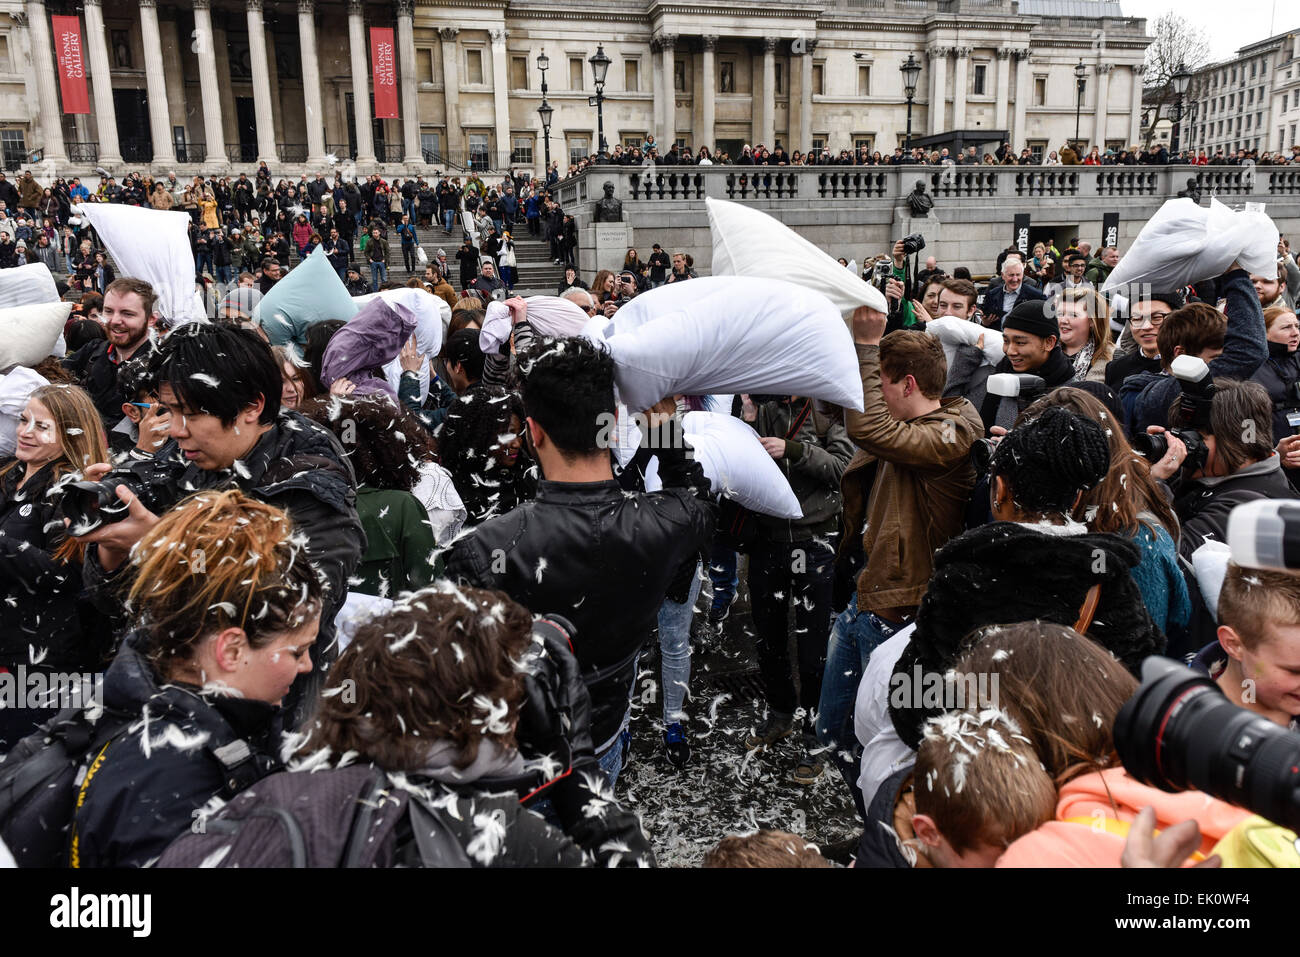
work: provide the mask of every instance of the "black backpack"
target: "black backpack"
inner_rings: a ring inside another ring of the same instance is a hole
[[[78,787],[85,774],[90,758],[127,728],[135,717],[104,712],[97,722],[89,721],[83,708],[67,708],[15,745],[0,763],[0,837],[10,849],[16,862],[23,867],[63,867],[66,863],[67,841]]]
[[[139,715],[105,710],[94,722],[87,717],[85,708],[68,708],[20,742],[0,761],[0,839],[8,846],[19,867],[59,868],[66,866],[68,835],[73,819],[78,792],[95,757],[139,719]],[[202,748],[223,766],[225,784],[220,796],[229,799],[256,781],[260,773],[251,747],[243,739],[209,739]]]

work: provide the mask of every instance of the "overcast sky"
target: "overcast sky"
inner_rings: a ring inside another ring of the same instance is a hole
[[[1121,0],[1121,7],[1126,15],[1145,18],[1152,21],[1170,9],[1207,31],[1214,61],[1231,57],[1239,47],[1300,27],[1300,6],[1290,0],[1234,0],[1228,3],[1217,0]]]

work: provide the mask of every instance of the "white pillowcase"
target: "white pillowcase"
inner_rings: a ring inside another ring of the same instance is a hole
[[[888,304],[881,292],[858,276],[855,260],[848,269],[815,245],[773,217],[755,208],[709,197],[705,200],[712,237],[712,274],[757,277],[777,276],[825,295],[847,319],[857,307],[865,305],[882,312],[888,312]]]
[[[798,500],[782,470],[763,447],[755,430],[741,420],[725,414],[694,410],[683,415],[683,432],[714,491],[757,513],[788,519],[802,519],[802,511]]]
[[[441,353],[442,346],[451,315],[451,308],[441,297],[435,296],[423,290],[403,287],[353,298],[359,308],[375,298],[381,299],[398,310],[414,316],[416,324],[414,336],[421,356],[436,356]],[[399,386],[402,370],[399,357],[382,366],[387,380],[396,394]],[[423,362],[418,371],[420,386],[419,398],[422,403],[427,397],[430,386],[430,376],[428,362]]]
[[[56,302],[33,304],[0,309],[0,372],[8,372],[16,366],[33,367],[52,354],[71,312],[72,303]]]
[[[8,373],[0,376],[0,459],[5,459],[14,455],[16,450],[16,434],[20,416],[26,405],[32,392],[41,387],[49,384],[45,378],[29,368],[18,366]]]
[[[820,399],[861,411],[863,407],[862,385],[853,340],[835,305],[818,292],[782,280],[716,276],[669,284],[635,297],[609,320],[593,319],[582,334],[607,345],[615,362],[619,399],[635,411],[646,410],[666,396],[749,393],[797,395]]]
[[[926,326],[925,331],[939,339],[945,355],[949,369],[953,366],[957,345],[976,345],[981,335],[985,336],[983,350],[986,364],[995,365],[1004,358],[1003,334],[999,329],[987,328],[978,323],[952,316],[946,316],[931,320]]]
[[[60,299],[56,283],[47,266],[42,262],[37,262],[0,270],[0,308],[56,302]]]

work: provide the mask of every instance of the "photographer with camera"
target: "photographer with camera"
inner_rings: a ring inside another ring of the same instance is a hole
[[[891,250],[892,265],[887,261],[878,261],[871,280],[890,302],[889,322],[885,332],[905,328],[921,328],[929,318],[917,300],[918,290],[906,257],[917,254],[926,244],[923,234],[915,233],[896,241]]]
[[[1179,383],[1170,373],[1172,363],[1181,355],[1195,356],[1205,361],[1213,378],[1228,378],[1243,381],[1250,380],[1269,356],[1263,313],[1248,274],[1234,264],[1218,281],[1219,292],[1226,300],[1223,313],[1206,303],[1191,303],[1169,314],[1159,328],[1157,340],[1164,375],[1142,377],[1138,383],[1127,383],[1120,391],[1126,409],[1132,408],[1128,429],[1131,435],[1146,432],[1150,425],[1167,426],[1170,406],[1179,398]],[[1139,387],[1140,391],[1130,403],[1125,394]]]
[[[1134,448],[1152,462],[1151,475],[1169,484],[1174,493],[1174,507],[1182,526],[1179,554],[1187,559],[1208,539],[1226,541],[1228,516],[1236,505],[1262,498],[1293,499],[1298,496],[1283,473],[1281,456],[1272,447],[1272,404],[1265,389],[1257,383],[1218,378],[1211,380],[1206,364],[1189,358],[1178,360],[1171,381],[1183,383],[1184,395],[1171,414],[1169,431],[1160,426],[1149,426],[1146,435],[1135,436]]]
[[[93,600],[106,616],[122,619],[121,597],[133,572],[126,567],[130,550],[159,520],[159,515],[191,492],[238,487],[258,499],[285,509],[305,538],[306,555],[326,581],[320,642],[312,648],[316,664],[333,642],[334,618],[347,593],[347,583],[366,547],[355,505],[355,477],[342,448],[330,432],[297,413],[280,410],[281,374],[269,346],[251,331],[192,322],[173,331],[151,359],[150,370],[157,383],[160,410],[167,409],[171,439],[150,459],[132,462],[111,471],[107,464],[86,468],[86,482],[65,493],[61,507],[65,517],[87,545],[84,574]]]

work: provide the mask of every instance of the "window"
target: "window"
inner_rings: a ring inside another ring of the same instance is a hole
[[[818,136],[814,136],[812,140],[812,151],[818,153],[825,149],[826,143],[826,135],[823,134]]]
[[[467,66],[466,73],[467,83],[471,85],[484,85],[483,51],[479,49],[466,49],[466,62]]]
[[[1248,91],[1248,98],[1247,100],[1248,104],[1253,104],[1255,95],[1255,91],[1253,88]]]
[[[0,131],[0,150],[2,150],[5,168],[14,169],[25,163],[27,158],[24,134],[22,130],[8,129]]]
[[[477,170],[491,168],[490,155],[490,141],[488,133],[479,133],[469,132],[468,137],[469,156],[471,168]]]
[[[583,81],[584,72],[583,67],[583,59],[580,57],[570,57],[568,61],[569,63],[569,88],[572,90],[584,90]]]
[[[1233,109],[1235,100],[1235,94],[1230,94],[1228,97],[1227,107],[1229,110]]]
[[[534,163],[534,138],[529,135],[518,135],[512,137],[512,148],[510,161],[512,165],[521,165],[528,166]]]
[[[674,145],[680,150],[684,150],[689,152],[685,138],[679,137],[674,140]]]
[[[973,95],[978,96],[982,96],[986,94],[987,73],[987,64],[976,64],[974,69],[973,86]]]
[[[639,92],[639,60],[625,60],[625,90],[629,92]]]
[[[640,148],[644,141],[644,134],[640,133],[625,133],[622,137],[622,143],[625,149]]]
[[[1046,86],[1047,78],[1044,76],[1035,76],[1033,83],[1033,106],[1044,106],[1046,103]]]
[[[12,65],[10,59],[8,37],[7,35],[0,35],[0,73],[9,74],[12,70]]]
[[[1249,114],[1245,116],[1245,129],[1248,130],[1251,128],[1251,120],[1252,118]]]
[[[873,148],[873,137],[865,134],[854,135],[853,141],[855,153],[864,149],[870,152]]]
[[[812,70],[812,93],[815,95],[824,95],[824,64],[818,63],[813,65]]]
[[[433,52],[430,48],[416,48],[416,75],[417,83],[434,83]]]
[[[441,137],[440,132],[422,131],[420,135],[421,139],[421,150],[423,158],[426,163],[436,164],[442,162],[441,147]]]
[[[1251,72],[1250,74],[1252,79],[1257,76],[1257,65],[1254,61],[1251,64]]]
[[[775,90],[777,96],[787,94],[785,79],[784,63],[779,61],[774,64],[775,70]]]
[[[1047,143],[1044,139],[1039,141],[1028,141],[1026,144],[1030,151],[1035,164],[1041,164],[1046,150]]]
[[[589,137],[585,136],[568,136],[567,141],[569,160],[570,164],[575,164],[580,160],[589,155]]]
[[[524,90],[529,89],[528,66],[528,56],[512,56],[510,60],[510,68],[509,89]]]
[[[735,74],[736,63],[732,60],[724,60],[719,63],[719,70],[718,74],[719,84],[718,92],[724,94],[736,93]]]
[[[1288,142],[1293,145],[1300,141],[1300,140],[1297,140],[1297,124],[1294,123],[1290,125],[1290,137]]]
[[[866,65],[859,65],[857,71],[857,96],[866,97],[871,95],[870,85],[871,75],[871,67]]]
[[[688,82],[687,63],[685,59],[674,59],[674,92],[684,93],[688,92]]]

